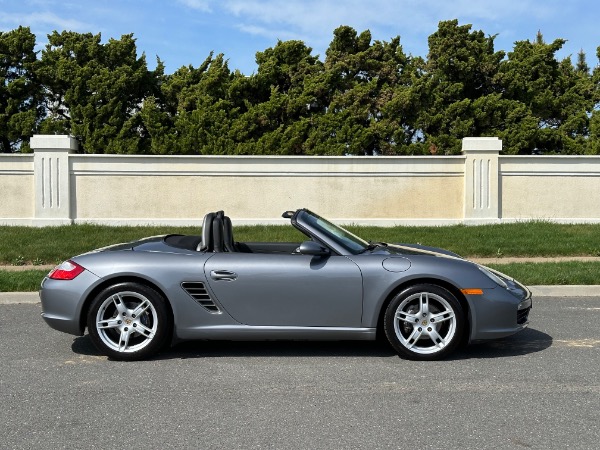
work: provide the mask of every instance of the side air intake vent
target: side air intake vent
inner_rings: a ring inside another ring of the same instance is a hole
[[[204,283],[200,282],[183,282],[181,285],[184,290],[198,303],[211,313],[219,313],[221,312],[218,307],[210,296],[208,292],[205,287]]]

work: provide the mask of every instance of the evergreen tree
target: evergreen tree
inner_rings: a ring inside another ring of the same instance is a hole
[[[139,110],[145,97],[156,91],[156,84],[163,71],[163,66],[160,62],[155,72],[147,70],[145,56],[137,57],[135,40],[131,34],[122,36],[119,40],[111,39],[105,44],[101,44],[101,36],[65,31],[61,33],[55,32],[48,36],[49,42],[42,54],[38,74],[45,89],[47,116],[41,126],[42,132],[71,133],[80,139],[84,151],[88,153],[146,153],[150,145],[148,133],[144,130]]]
[[[500,99],[494,82],[505,52],[494,50],[494,36],[485,36],[482,31],[471,31],[471,25],[459,25],[457,20],[440,22],[438,30],[429,37],[429,54],[421,76],[414,85],[421,97],[421,107],[419,113],[418,126],[429,143],[435,145],[439,151],[448,154],[459,153],[461,148],[461,138],[468,136],[483,136],[493,134],[497,128],[498,109],[502,106],[497,104]]]
[[[183,66],[172,75],[166,77],[158,95],[145,100],[141,113],[142,121],[152,138],[151,152],[158,154],[224,154],[233,153],[233,142],[230,137],[232,105],[229,94],[229,89],[234,78],[243,75],[231,73],[222,53],[213,58],[212,52],[199,67]]]
[[[555,54],[563,45],[565,41],[559,38],[549,44],[543,43],[537,38],[536,42],[522,41],[516,42],[513,51],[509,53],[508,58],[502,65],[499,81],[503,89],[503,97],[518,103],[522,114],[522,122],[513,122],[502,137],[506,141],[505,146],[510,153],[531,153],[533,149],[567,154],[584,153],[589,131],[589,116],[593,109],[593,90],[590,76],[587,72],[577,71],[568,58],[560,62],[556,58]]]
[[[582,48],[580,50],[577,55],[576,71],[580,73],[589,73],[590,69],[586,61],[586,55]]]
[[[404,146],[410,142],[414,135],[414,106],[407,108],[406,100],[411,98],[411,82],[414,70],[411,59],[403,53],[399,37],[393,38],[390,42],[380,41],[371,42],[371,33],[367,30],[359,34],[351,27],[343,26],[334,30],[334,37],[327,51],[322,79],[326,80],[325,110],[315,118],[306,145],[306,153],[311,154],[393,154],[405,152]]]
[[[5,153],[28,150],[29,139],[35,131],[42,113],[41,104],[41,90],[35,78],[35,69],[37,62],[34,50],[35,44],[35,35],[26,27],[21,27],[7,32],[0,32],[0,152]]]
[[[576,65],[568,58],[560,61],[555,57],[565,41],[559,38],[547,44],[540,30],[532,41],[518,41],[507,55],[494,49],[494,38],[455,20],[440,22],[437,31],[430,36],[427,59],[404,55],[399,36],[387,41],[373,41],[369,29],[359,33],[349,25],[336,28],[322,63],[301,40],[278,41],[276,45],[256,54],[257,72],[249,76],[231,71],[223,54],[211,54],[197,67],[182,67],[170,75],[164,75],[164,65],[157,57],[157,69],[148,71],[145,56],[138,57],[133,34],[102,43],[100,34],[53,31],[39,61],[34,51],[35,37],[27,27],[0,34],[0,152],[27,151],[29,138],[34,132],[72,134],[80,140],[83,151],[91,153],[224,154],[451,154],[460,152],[463,136],[499,136],[507,153],[530,154],[534,149],[565,154],[600,153],[600,68],[589,69],[584,51],[578,52]]]
[[[303,154],[310,123],[318,112],[323,109],[325,91],[321,82],[322,64],[317,57],[312,55],[312,49],[300,41],[278,41],[277,45],[255,55],[258,69],[256,74],[243,80],[238,80],[234,88],[236,92],[243,91],[249,94],[247,101],[239,106],[240,115],[232,126],[232,135],[237,144],[235,153],[244,154]]]

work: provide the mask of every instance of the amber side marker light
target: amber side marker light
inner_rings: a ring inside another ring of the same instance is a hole
[[[461,289],[461,292],[466,295],[483,295],[483,291],[482,289],[474,288],[469,288],[465,289]]]

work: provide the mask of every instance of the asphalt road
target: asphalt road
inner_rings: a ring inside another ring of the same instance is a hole
[[[267,449],[428,448],[527,449],[597,449],[600,441],[600,298],[546,298],[535,301],[530,329],[508,339],[467,347],[449,361],[421,363],[401,360],[384,344],[364,342],[312,343],[290,342],[251,343],[203,342],[181,344],[154,361],[127,363],[110,361],[96,352],[88,337],[73,337],[50,329],[41,321],[39,304],[0,304],[0,449],[50,448],[120,448],[151,449],[170,448]]]

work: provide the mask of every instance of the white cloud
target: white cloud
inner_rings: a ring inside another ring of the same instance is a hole
[[[178,0],[178,2],[192,9],[204,12],[211,12],[212,10],[210,6],[210,0]]]
[[[455,0],[451,2],[446,0],[372,0],[368,2],[361,0],[338,1],[334,0],[288,0],[283,2],[278,0],[224,0],[221,4],[222,8],[247,23],[263,24],[264,26],[285,24],[303,32],[312,34],[329,33],[341,24],[348,24],[358,29],[375,28],[379,26],[394,27],[401,31],[408,28],[411,32],[437,27],[438,21],[456,18],[470,20],[501,21],[525,15],[532,18],[561,14],[556,1],[547,1],[545,5],[533,0],[506,0],[499,3],[497,0]]]
[[[248,34],[273,39],[301,39],[321,54],[331,41],[333,30],[341,25],[348,25],[360,32],[366,29],[371,31],[374,39],[388,40],[397,35],[401,36],[401,42],[408,52],[425,56],[427,49],[427,36],[436,31],[439,21],[457,18],[460,24],[473,24],[473,30],[481,29],[488,34],[501,33],[503,38],[509,38],[508,45],[515,40],[533,38],[537,29],[536,23],[560,18],[565,6],[561,0],[548,0],[541,2],[534,0],[389,0],[344,0],[223,0],[213,6],[237,20],[236,28]],[[531,23],[530,35],[523,35],[523,20]],[[518,27],[514,22],[521,22]]]
[[[0,19],[1,23],[12,26],[29,26],[33,28],[42,27],[47,28],[47,27],[60,30],[87,31],[90,29],[90,25],[84,22],[78,20],[61,17],[54,13],[48,12],[34,12],[27,14],[3,14]]]
[[[249,25],[242,23],[235,25],[237,29],[245,33],[257,36],[265,37],[270,39],[291,40],[303,40],[302,36],[289,30],[269,28],[261,26],[253,25]]]

